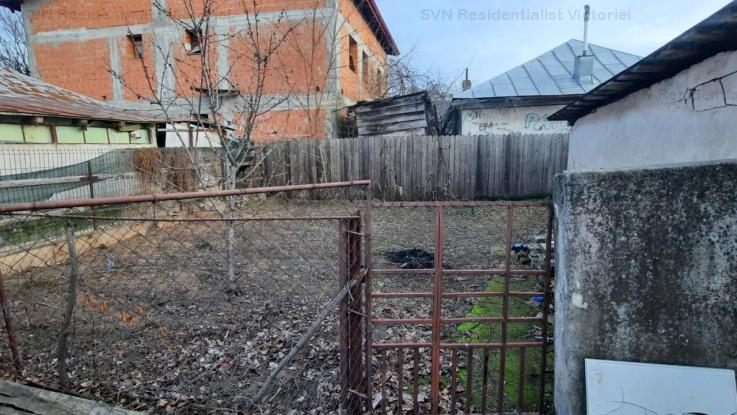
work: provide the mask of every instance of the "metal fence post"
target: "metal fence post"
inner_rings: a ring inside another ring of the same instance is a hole
[[[88,160],[86,163],[87,171],[87,178],[89,189],[89,195],[90,199],[95,199],[94,184],[94,179],[92,165],[91,161]],[[93,230],[97,230],[97,222],[93,219],[91,219]]]
[[[364,378],[363,341],[362,285],[358,285],[351,290],[350,294],[341,304],[339,314],[340,330],[341,374],[341,402],[347,414],[362,414],[366,394]],[[357,219],[344,219],[339,222],[340,235],[339,239],[340,249],[340,265],[339,286],[343,287],[361,271],[361,221]]]
[[[90,198],[90,199],[94,199],[95,198],[94,189],[94,179],[92,166],[91,161],[87,161],[86,163],[87,171],[87,180],[89,188]]]
[[[10,305],[7,298],[7,294],[4,283],[4,279],[1,270],[0,273],[0,307],[2,307],[2,311],[8,337],[8,341],[16,371],[19,376],[22,376],[23,370],[23,366],[22,359],[18,350],[17,343],[17,338],[15,328],[10,309]]]
[[[431,412],[435,415],[439,413],[440,409],[440,399],[441,351],[441,322],[442,298],[443,258],[444,236],[444,209],[441,205],[435,208],[435,221],[434,225],[435,241],[434,264],[433,297],[433,302],[432,345],[431,378]]]

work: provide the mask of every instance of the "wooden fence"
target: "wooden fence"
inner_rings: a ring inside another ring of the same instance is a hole
[[[566,169],[568,150],[568,134],[550,134],[546,135],[529,135],[381,137],[367,137],[351,139],[277,141],[263,146],[263,172],[266,185],[284,185],[371,179],[374,183],[374,196],[386,200],[417,200],[525,198],[550,195],[553,176]]]

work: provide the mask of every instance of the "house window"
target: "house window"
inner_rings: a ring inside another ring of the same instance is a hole
[[[144,55],[143,46],[143,38],[141,34],[130,34],[129,38],[133,47],[133,52],[134,56],[138,59],[143,59]]]
[[[356,73],[357,69],[358,51],[358,46],[356,40],[351,36],[349,36],[349,69],[355,73]]]
[[[369,57],[365,51],[363,52],[362,53],[362,75],[363,81],[365,85],[370,85],[370,68]]]
[[[197,54],[201,53],[201,32],[193,30],[187,30],[186,33],[185,47],[190,54]]]

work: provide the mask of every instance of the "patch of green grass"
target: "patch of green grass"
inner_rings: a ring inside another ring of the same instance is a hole
[[[541,359],[541,351],[538,347],[525,350],[525,359],[523,402],[526,409],[536,408],[539,402],[539,378]],[[457,343],[499,343],[502,339],[502,323],[466,323],[457,326]],[[505,360],[505,410],[516,410],[519,398],[520,372],[521,372],[520,355],[519,349],[507,349]],[[500,354],[499,350],[491,350],[489,354],[488,373],[487,408],[494,409],[498,393]],[[469,312],[467,317],[503,317],[503,300],[499,298],[483,298]],[[480,407],[483,393],[483,364],[482,353],[479,349],[474,355],[476,358],[473,373],[473,398],[475,406]],[[529,298],[509,298],[509,317],[535,317],[539,311],[538,307],[528,304]],[[531,323],[508,323],[507,328],[507,342],[520,342],[529,341],[528,334],[532,328]],[[510,281],[510,291],[538,291],[537,281],[533,278],[515,278]],[[504,292],[504,278],[496,275],[487,285],[486,292]],[[459,369],[459,383],[465,387],[467,380],[467,370]]]
[[[418,381],[417,382],[418,386],[426,386],[430,384],[430,381],[428,377],[424,376],[418,376]],[[406,384],[404,391],[406,393],[413,394],[414,392],[414,384],[410,382],[410,383]],[[441,377],[441,385],[442,383],[444,378]]]

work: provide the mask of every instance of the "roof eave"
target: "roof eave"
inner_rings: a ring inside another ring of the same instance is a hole
[[[112,123],[124,122],[134,124],[157,124],[166,122],[165,120],[152,117],[153,118],[139,118],[121,117],[117,118],[111,117],[89,117],[73,116],[43,112],[16,112],[0,111],[0,116],[25,118],[30,117],[39,117],[63,120],[73,120],[71,121],[81,120],[101,122]]]
[[[453,106],[463,109],[492,108],[535,106],[558,105],[567,105],[582,97],[584,94],[562,94],[560,95],[542,95],[520,96],[491,97],[477,98],[455,98],[451,101]]]
[[[367,100],[359,101],[352,105],[346,108],[353,110],[368,105],[383,105],[394,101],[412,97],[415,96],[422,96],[426,100],[430,99],[429,98],[428,90],[418,91],[418,92],[401,95],[392,96],[378,99],[374,100]]]
[[[733,40],[737,35],[737,0],[732,2],[629,68],[598,86],[575,102],[547,118],[552,121],[567,121],[571,124],[605,106],[616,102],[633,93],[670,78],[696,64],[719,53],[737,50],[737,45]]]
[[[399,49],[375,1],[376,0],[354,0],[356,6],[362,13],[375,34],[380,43],[388,55],[396,56],[400,54]]]
[[[21,11],[21,6],[22,0],[0,0],[0,7],[4,7],[9,9],[9,10],[17,12],[17,11]]]

